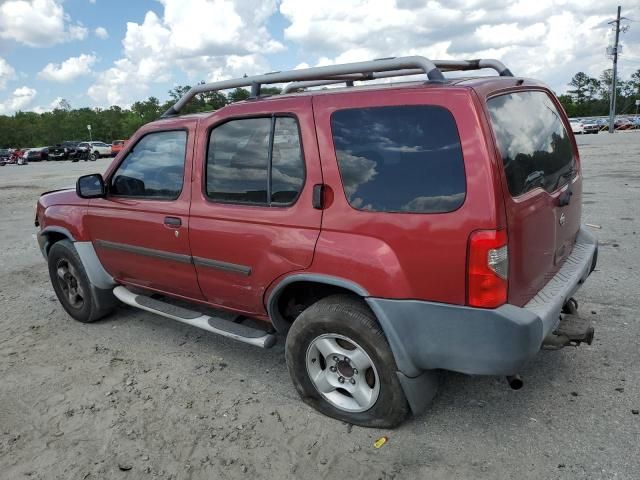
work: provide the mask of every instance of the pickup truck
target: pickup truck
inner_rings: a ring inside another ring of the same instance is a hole
[[[588,320],[579,317],[574,296],[597,264],[597,240],[581,224],[582,171],[579,153],[566,114],[552,90],[538,81],[516,77],[498,60],[432,61],[423,57],[402,57],[237,78],[194,87],[158,120],[139,128],[104,174],[80,176],[75,189],[43,194],[37,204],[38,243],[48,264],[51,282],[63,308],[77,321],[93,323],[122,303],[264,349],[284,338],[286,363],[294,385],[303,400],[327,416],[366,427],[393,427],[409,414],[422,412],[438,390],[438,370],[505,376],[512,389],[524,385],[518,373],[541,349],[591,343],[594,331]],[[197,94],[239,87],[251,87],[251,97],[213,112],[179,116],[180,109]],[[491,67],[499,76],[446,79],[441,71],[471,71]],[[261,85],[291,81],[281,95],[261,96]],[[423,74],[420,81],[372,84],[367,80]],[[311,87],[343,83],[344,87],[316,90]]]
[[[65,160],[69,158],[69,149],[61,144],[57,144],[48,148],[49,153],[48,154],[47,160]]]

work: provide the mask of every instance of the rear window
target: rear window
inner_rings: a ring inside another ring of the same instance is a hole
[[[459,135],[452,113],[442,107],[421,105],[382,107],[343,110],[334,112],[331,119],[333,136],[337,159],[345,193],[351,206],[361,210],[385,212],[441,213],[456,210],[464,201],[466,184],[463,159]]]
[[[551,99],[546,93],[538,91],[530,91],[507,94],[491,98],[487,103],[498,146],[502,157],[509,190],[512,196],[517,197],[539,186],[550,193],[568,182],[574,161],[573,150],[569,135],[563,125],[560,114]]]

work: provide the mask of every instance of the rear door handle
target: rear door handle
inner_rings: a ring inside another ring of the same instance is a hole
[[[164,218],[164,224],[169,227],[175,228],[179,227],[183,224],[182,223],[180,218],[168,216]]]

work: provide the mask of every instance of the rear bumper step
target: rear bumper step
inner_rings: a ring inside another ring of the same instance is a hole
[[[276,344],[276,336],[262,330],[228,320],[223,318],[206,315],[196,311],[178,306],[143,295],[138,295],[130,291],[125,286],[116,286],[113,291],[114,295],[125,304],[178,321],[217,334],[248,344],[263,348],[269,348]]]

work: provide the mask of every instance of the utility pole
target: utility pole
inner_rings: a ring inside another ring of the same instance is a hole
[[[614,123],[615,125],[616,96],[617,88],[616,89],[617,77],[617,68],[619,40],[621,13],[621,6],[618,6],[617,11],[617,17],[615,22],[609,22],[609,24],[615,23],[615,41],[613,49],[613,63],[612,86],[610,98],[609,132],[613,134],[615,130]]]

